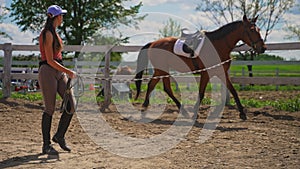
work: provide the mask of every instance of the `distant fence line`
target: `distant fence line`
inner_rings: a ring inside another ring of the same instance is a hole
[[[12,73],[12,65],[32,65],[30,66],[38,65],[38,61],[12,61],[12,51],[39,51],[39,45],[13,45],[10,43],[6,43],[4,44],[0,44],[0,50],[4,50],[3,67],[2,74],[0,71],[0,79],[2,79],[3,87],[3,97],[9,97],[11,93],[11,79],[37,79],[37,74],[33,72],[34,73]],[[110,62],[111,52],[138,52],[142,46],[114,46],[112,45],[96,46],[66,45],[68,46],[64,46],[64,51],[73,52],[101,52],[105,54],[105,59],[103,63],[101,63],[103,74],[103,78],[111,78],[110,71],[111,73],[110,66],[118,66],[118,62]],[[232,77],[231,79],[233,83],[244,84],[258,84],[271,85],[269,84],[278,85],[300,85],[300,78],[296,77]],[[293,65],[300,65],[300,61],[233,61],[232,64],[235,65],[286,65],[284,64]],[[300,50],[300,42],[295,42],[291,43],[281,43],[267,44],[267,50]],[[63,63],[68,66],[72,65],[76,69],[77,66],[91,66],[100,67],[99,63],[87,61],[78,61],[75,59],[72,61],[67,61]],[[105,101],[106,103],[110,103],[111,93],[111,81],[103,81]],[[245,45],[234,49],[234,51],[244,51],[249,49],[249,47]],[[128,66],[136,66],[136,62],[127,62]],[[36,67],[33,71],[37,71]]]

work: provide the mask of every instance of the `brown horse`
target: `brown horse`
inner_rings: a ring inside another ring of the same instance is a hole
[[[163,78],[164,90],[175,103],[180,110],[184,110],[180,102],[174,97],[170,84],[169,70],[172,69],[181,72],[185,72],[204,69],[211,66],[219,64],[221,69],[213,71],[207,70],[200,72],[201,76],[200,80],[198,100],[193,109],[197,111],[204,96],[204,92],[211,76],[218,76],[228,88],[234,98],[240,113],[239,115],[241,119],[246,120],[247,118],[237,93],[232,84],[229,78],[228,71],[231,63],[230,56],[231,51],[235,48],[237,42],[241,40],[258,53],[264,53],[266,47],[260,35],[260,30],[255,24],[257,17],[250,20],[245,16],[244,16],[242,21],[236,21],[223,26],[216,30],[211,32],[204,32],[204,36],[206,40],[202,48],[207,48],[200,52],[198,57],[194,57],[192,58],[180,56],[173,53],[173,48],[175,43],[178,38],[170,37],[160,39],[149,43],[143,47],[139,53],[137,63],[137,73],[135,77],[137,79],[141,79],[143,74],[144,69],[146,69],[148,65],[148,61],[150,60],[154,69],[153,77],[164,76]],[[161,78],[151,78],[148,84],[147,92],[145,98],[145,100],[142,106],[146,109],[148,107],[150,94],[153,90]],[[142,80],[137,80],[136,82],[137,93],[135,99],[137,99],[140,93]],[[217,58],[212,58],[213,55],[218,56]],[[210,43],[213,48],[208,48]]]

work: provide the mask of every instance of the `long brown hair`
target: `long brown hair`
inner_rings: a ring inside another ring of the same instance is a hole
[[[43,30],[42,37],[43,35],[43,43],[45,43],[46,36],[46,32],[49,31],[50,31],[53,37],[53,45],[52,43],[53,52],[55,53],[62,50],[62,46],[63,47],[61,42],[58,37],[55,29],[53,25],[53,23],[55,19],[58,16],[52,17],[52,15],[50,14],[48,14],[44,29]]]

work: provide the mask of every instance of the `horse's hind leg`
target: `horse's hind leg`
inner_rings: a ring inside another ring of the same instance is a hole
[[[164,90],[168,95],[175,103],[179,110],[180,110],[181,106],[181,104],[176,97],[175,97],[171,88],[170,79],[170,77],[167,77],[163,78],[163,80]]]
[[[168,95],[175,103],[178,108],[181,112],[183,116],[188,117],[189,117],[188,113],[187,112],[183,107],[176,97],[174,96],[171,86],[170,81],[170,77],[167,77],[163,78],[164,91],[168,94]]]
[[[147,108],[149,104],[150,96],[151,93],[159,81],[161,79],[155,79],[153,78],[149,81],[147,91],[146,93],[145,100],[142,106],[145,108]],[[155,77],[155,74],[152,76]]]
[[[228,74],[226,74],[226,83],[227,87],[233,96],[236,103],[239,111],[240,113],[240,115],[239,115],[242,120],[246,120],[247,119],[246,115],[244,111],[244,108],[241,103],[237,93],[232,84],[229,78]]]

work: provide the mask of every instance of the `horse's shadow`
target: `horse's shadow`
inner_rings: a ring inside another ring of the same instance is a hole
[[[174,125],[191,126],[203,129],[210,130],[218,130],[222,132],[231,131],[235,131],[246,130],[249,128],[243,127],[232,127],[228,128],[226,127],[218,126],[219,123],[221,118],[222,118],[221,114],[223,107],[224,106],[221,105],[217,106],[209,113],[205,123],[202,123],[197,120],[199,118],[198,114],[198,110],[196,111],[193,109],[189,109],[188,111],[192,113],[193,113],[194,116],[191,118],[197,118],[193,120],[182,120],[178,122],[176,121],[176,122],[172,120],[157,119],[153,120],[152,123],[157,124]]]
[[[11,101],[5,98],[1,98],[0,101],[0,102],[6,104],[4,105],[9,105],[10,107],[14,107],[22,105],[17,101]],[[31,104],[29,103],[25,103],[24,106],[30,109],[41,109],[42,111],[42,106],[38,105]]]
[[[8,168],[22,165],[31,164],[36,164],[49,163],[53,163],[57,161],[59,161],[59,155],[47,155],[40,153],[38,154],[34,154],[22,156],[19,156],[6,159],[7,160],[0,161],[0,168]]]
[[[268,117],[270,117],[276,120],[282,120],[293,121],[295,120],[300,121],[300,119],[297,118],[289,115],[274,115],[269,113],[265,111],[257,111],[253,112],[254,117],[255,116],[262,115]]]
[[[233,131],[247,130],[249,128],[243,127],[232,127],[228,128],[226,127],[218,126],[218,123],[214,122],[201,123],[196,120],[193,122],[188,121],[184,120],[180,121],[180,120],[176,122],[172,120],[154,119],[156,120],[151,121],[152,124],[169,125],[186,126],[191,126],[203,129],[212,130],[218,130],[222,132]]]
[[[222,105],[218,105],[220,106],[216,106],[209,114],[205,123],[202,123],[197,120],[198,118],[198,115],[197,116],[197,117],[191,117],[193,118],[197,118],[193,120],[190,119],[188,120],[184,118],[182,119],[172,120],[160,119],[162,118],[152,120],[150,119],[145,119],[145,113],[142,121],[148,121],[153,124],[159,124],[172,126],[171,125],[181,126],[188,127],[186,126],[191,126],[203,129],[210,130],[218,130],[222,132],[233,131],[247,130],[249,128],[243,127],[232,127],[228,128],[226,127],[218,126],[220,118],[221,118],[221,113],[223,108]],[[194,114],[194,115],[198,114],[198,112],[198,110],[189,109],[188,111]],[[172,112],[174,111],[170,111],[168,112]]]
[[[0,102],[6,104],[4,105],[9,105],[10,107],[19,106],[20,104],[16,101],[7,101],[9,100],[5,98],[1,98],[0,101]]]

